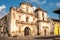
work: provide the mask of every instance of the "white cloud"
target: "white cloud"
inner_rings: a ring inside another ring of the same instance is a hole
[[[51,2],[48,4],[54,5],[56,3]]]
[[[54,7],[52,6],[60,8],[60,3],[59,2],[53,3],[55,2],[51,2],[48,4],[50,7]]]
[[[0,6],[0,12],[2,12],[6,7],[7,6],[4,5]]]
[[[34,6],[33,7],[34,10],[38,8]]]
[[[58,2],[57,1],[56,6],[60,8],[60,3]]]
[[[24,0],[28,2],[33,2],[39,5],[45,4],[46,2],[46,0],[41,0],[43,1],[39,0]]]
[[[31,2],[36,2],[37,1],[38,3],[38,0],[31,0]]]
[[[49,14],[47,17],[50,18]]]
[[[47,3],[46,2],[46,0],[44,0],[40,3],[43,4]]]
[[[7,14],[6,9],[5,11],[6,7],[7,6],[3,5],[1,6],[0,7],[0,18]]]
[[[9,13],[7,12],[3,13],[5,12],[3,12],[0,16],[0,19],[6,15]]]
[[[51,2],[49,2],[48,5],[49,7],[53,7],[54,6],[55,8],[55,3]]]

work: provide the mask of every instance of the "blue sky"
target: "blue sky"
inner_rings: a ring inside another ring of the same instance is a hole
[[[35,7],[39,7],[46,11],[47,11],[48,14],[50,18],[53,18],[58,19],[58,15],[53,13],[53,10],[57,9],[55,8],[60,8],[60,0],[0,0],[0,18],[8,13],[9,13],[10,7],[14,6],[15,7],[19,7],[21,2],[28,2],[34,6]]]

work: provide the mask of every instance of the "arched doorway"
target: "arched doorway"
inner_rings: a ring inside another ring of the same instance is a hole
[[[45,26],[43,28],[45,37],[47,35],[48,35],[49,28]]]
[[[27,36],[28,36],[30,32],[30,28],[28,27],[27,26],[24,30],[24,35]]]

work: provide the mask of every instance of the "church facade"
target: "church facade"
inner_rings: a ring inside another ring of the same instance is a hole
[[[52,23],[51,19],[48,18],[47,12],[43,10],[40,8],[38,8],[34,10],[33,6],[29,3],[25,2],[22,2],[18,8],[16,7],[12,7],[10,8],[10,12],[6,15],[0,19],[0,24],[2,35],[4,34],[8,35],[7,34],[11,36],[17,36],[21,37],[28,36],[47,36],[51,35],[51,32],[53,35],[53,31],[51,30],[53,30]]]

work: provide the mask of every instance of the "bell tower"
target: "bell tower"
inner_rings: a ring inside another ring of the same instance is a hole
[[[38,8],[35,10],[38,20],[45,21],[47,21],[47,15],[46,11],[45,11],[40,8]]]
[[[37,30],[38,30],[37,34],[40,35],[44,36],[45,34],[45,36],[48,35],[49,35],[50,29],[49,28],[50,26],[48,25],[50,25],[48,20],[47,19],[47,15],[46,11],[42,10],[41,8],[37,8],[35,11],[37,18]],[[48,31],[47,32],[47,30],[48,30]]]

